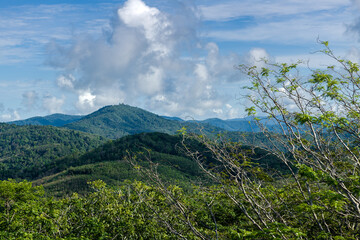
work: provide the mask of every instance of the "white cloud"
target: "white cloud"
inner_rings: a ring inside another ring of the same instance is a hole
[[[171,44],[168,43],[172,41],[173,28],[171,24],[166,15],[161,13],[157,8],[150,7],[140,0],[128,0],[123,7],[118,10],[119,17],[125,25],[131,28],[139,29],[144,32],[144,36],[150,45],[148,51],[157,52],[158,56],[166,55],[170,53],[171,49]]]
[[[248,53],[246,57],[246,61],[250,66],[265,67],[265,61],[269,61],[270,59],[270,57],[266,50],[262,48],[252,48]]]
[[[88,90],[86,91],[80,91],[77,104],[76,104],[78,108],[79,109],[85,112],[89,109],[93,110],[94,106],[95,106],[94,102],[96,99],[96,95],[94,95]]]
[[[163,85],[164,73],[163,69],[152,66],[151,66],[147,73],[143,74],[139,74],[137,81],[138,89],[142,92],[148,95],[152,95],[161,92]]]
[[[19,120],[20,118],[20,116],[17,110],[9,109],[7,109],[6,112],[0,115],[0,121],[5,122]]]
[[[202,81],[207,81],[209,77],[209,74],[207,68],[204,64],[197,64],[195,67],[194,73],[195,73],[198,78]]]
[[[231,119],[235,118],[239,118],[240,115],[241,117],[240,112],[238,108],[234,108],[232,105],[228,104],[226,104],[226,107],[225,105],[227,112],[227,118]]]
[[[222,115],[223,114],[223,110],[221,109],[213,109],[213,112],[217,114],[218,115]]]
[[[63,74],[56,80],[59,86],[77,95],[78,100],[75,106],[85,114],[105,105],[114,104],[121,102],[155,111],[160,114],[197,117],[212,114],[212,109],[222,108],[229,97],[218,93],[214,86],[223,82],[237,80],[235,76],[239,72],[232,67],[239,63],[239,57],[235,54],[224,56],[220,55],[218,46],[214,43],[205,44],[198,41],[195,29],[197,22],[196,13],[189,8],[179,8],[177,13],[170,15],[156,8],[147,6],[142,0],[128,0],[117,12],[111,28],[96,38],[84,34],[74,37],[72,45],[68,47],[54,42],[48,46],[49,56],[48,63],[52,66],[62,70]],[[209,54],[204,58],[199,58],[197,52],[205,51]],[[184,48],[189,56],[183,57]]]
[[[67,75],[69,76],[62,75],[57,78],[57,85],[62,88],[73,89],[74,87],[73,83],[75,82],[75,77],[71,74]]]
[[[62,108],[65,102],[65,97],[59,98],[58,98],[54,96],[48,95],[43,97],[43,108],[48,111],[48,113],[52,114],[55,113],[61,113],[63,112]]]
[[[242,60],[239,55],[233,53],[225,56],[221,54],[219,48],[215,42],[211,42],[206,44],[205,48],[208,53],[205,59],[205,64],[207,67],[208,73],[211,77],[210,80],[221,82],[239,81],[239,72],[234,67],[239,64]]]

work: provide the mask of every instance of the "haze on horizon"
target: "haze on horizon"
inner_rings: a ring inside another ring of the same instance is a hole
[[[247,79],[238,72],[234,66],[242,63],[259,64],[259,59],[267,58],[277,62],[293,62],[299,59],[310,60],[309,67],[323,67],[329,62],[321,55],[312,53],[322,48],[316,43],[317,38],[328,41],[335,52],[356,62],[360,60],[359,40],[360,28],[360,0],[329,0],[309,1],[286,0],[264,1],[260,0],[224,1],[207,0],[187,1],[149,1],[135,0],[117,1],[83,0],[74,2],[70,0],[14,0],[0,3],[0,121],[9,121],[54,113],[77,114],[87,114],[103,106],[121,103],[139,107],[158,114],[186,118],[204,119],[209,117],[236,118],[244,116],[243,86],[247,84]]]

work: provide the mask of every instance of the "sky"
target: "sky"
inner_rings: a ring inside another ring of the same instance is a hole
[[[220,118],[225,119],[245,117],[244,109],[247,105],[243,88],[250,81],[235,68],[240,64],[259,64],[260,59],[267,58],[277,62],[295,62],[299,60],[308,61],[311,68],[322,68],[331,61],[317,52],[322,49],[317,40],[328,41],[336,54],[356,62],[360,61],[360,0],[221,0],[103,0],[14,0],[0,2],[0,122],[4,122],[57,113],[82,115],[90,113],[104,106],[122,103],[139,107],[157,114],[192,119]]]

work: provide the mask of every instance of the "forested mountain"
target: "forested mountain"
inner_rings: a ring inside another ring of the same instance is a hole
[[[48,125],[60,127],[66,125],[68,128],[96,134],[115,139],[125,135],[143,132],[153,132],[155,131],[169,133],[174,133],[183,126],[187,126],[193,130],[197,128],[205,128],[206,132],[217,131],[223,131],[256,132],[261,132],[255,120],[251,117],[224,120],[217,118],[211,118],[203,120],[184,120],[178,117],[160,116],[136,107],[132,107],[127,105],[121,104],[122,105],[107,106],[95,112],[85,116],[76,115],[54,114],[42,117],[35,117],[23,120],[8,122],[18,125]],[[265,118],[261,118],[261,123],[266,125],[276,131],[275,126],[275,122],[269,120]]]
[[[178,117],[163,116],[160,117],[162,117],[169,120],[173,120],[183,122],[184,120]]]
[[[37,178],[36,184],[43,184],[45,188],[54,194],[62,195],[65,193],[70,193],[74,191],[83,193],[89,190],[87,182],[99,179],[104,181],[111,186],[118,186],[122,184],[124,180],[133,180],[135,179],[149,182],[149,178],[143,175],[139,175],[137,170],[125,159],[130,157],[135,160],[138,165],[148,169],[148,168],[157,164],[157,171],[160,177],[165,182],[178,185],[184,188],[186,188],[192,184],[203,184],[207,185],[213,183],[200,167],[197,162],[186,154],[183,144],[183,140],[181,136],[173,136],[162,133],[143,133],[139,134],[126,136],[114,141],[110,141],[91,151],[79,156],[71,155],[57,160],[38,168],[33,178]],[[275,169],[282,172],[285,168],[280,161],[276,157],[261,149],[255,148],[249,155],[255,162],[268,170]],[[203,163],[205,167],[215,168],[218,164],[211,153],[200,142],[193,140],[187,140],[186,145],[191,151],[200,153],[207,160]],[[251,152],[250,148],[246,146],[240,146],[244,152]]]
[[[10,124],[23,125],[44,125],[55,126],[60,127],[79,120],[84,116],[76,115],[55,114],[54,114],[46,116],[42,117],[33,117],[28,119],[9,122]]]
[[[243,118],[240,118],[223,120],[218,118],[210,118],[205,120],[199,121],[195,121],[203,125],[207,124],[216,127],[223,129],[227,131],[251,132],[261,132],[261,130],[257,122],[254,118],[255,117],[247,117]],[[261,118],[258,118],[260,123],[261,124],[265,125],[268,129],[274,132],[279,132],[280,129],[277,123],[273,120],[268,119],[263,117],[259,117]]]
[[[253,132],[257,132],[261,130],[259,128],[256,124],[252,119],[248,119],[244,118],[240,119],[234,119],[224,120],[217,118],[211,118],[201,121],[197,121],[200,123],[205,124],[209,124],[209,125],[218,127],[228,131],[234,131]]]
[[[106,141],[105,138],[77,131],[49,126],[17,126],[17,125],[1,123],[0,126],[0,179],[15,178],[28,178],[32,176],[24,174],[25,172],[29,173],[36,172],[38,168],[45,164],[53,161],[60,157],[61,157],[71,154],[76,155],[87,151],[100,145]]]
[[[87,182],[91,180],[95,180],[100,179],[112,186],[116,186],[121,185],[124,180],[136,180],[149,181],[147,177],[140,175],[128,161],[123,159],[130,156],[136,158],[136,163],[148,168],[152,164],[158,164],[157,170],[161,178],[165,181],[185,187],[191,183],[202,181],[209,182],[209,178],[205,177],[204,173],[195,161],[187,156],[182,148],[181,143],[182,138],[179,136],[173,136],[162,133],[142,133],[140,134],[126,136],[117,140],[108,142],[91,151],[79,156],[71,155],[45,165],[38,169],[34,178],[42,178],[36,181],[37,184],[42,184],[53,193],[61,194],[75,191],[80,192],[85,192],[89,190]],[[199,150],[202,148],[199,143],[192,142],[191,146]],[[204,154],[206,154],[203,147]]]
[[[191,131],[195,131],[204,126],[200,124],[189,122],[183,122],[175,120],[170,120],[139,108],[123,104],[118,105],[108,106],[102,108],[95,112],[84,117],[78,121],[65,125],[66,128],[72,129],[95,134],[109,138],[116,139],[128,135],[144,132],[160,132],[172,134],[176,133],[180,129],[185,126]],[[204,131],[211,132],[219,132],[223,130],[212,126],[208,126]]]

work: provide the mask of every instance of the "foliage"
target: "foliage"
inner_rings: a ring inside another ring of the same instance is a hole
[[[335,56],[328,46],[328,42],[322,42],[325,48],[321,52],[335,60],[338,65],[329,67],[325,70],[312,70],[308,78],[299,75],[299,63],[291,64],[281,64],[265,62],[266,67],[247,66],[243,65],[239,68],[251,78],[249,99],[254,105],[247,108],[249,115],[254,116],[259,112],[276,122],[281,129],[282,137],[273,133],[259,121],[259,125],[272,144],[260,146],[279,157],[291,173],[276,184],[268,184],[261,178],[253,174],[253,168],[248,168],[247,158],[239,159],[233,155],[234,151],[224,151],[224,148],[210,141],[205,143],[217,156],[227,169],[228,178],[213,176],[223,184],[225,193],[240,207],[257,229],[258,234],[268,234],[273,238],[287,239],[292,238],[331,239],[355,239],[360,231],[359,219],[360,215],[360,197],[358,189],[360,168],[358,145],[359,141],[360,78],[358,65]],[[239,189],[242,195],[235,194],[231,187]],[[231,183],[227,182],[230,177]]]
[[[93,113],[84,117],[81,120],[65,125],[65,127],[106,137],[112,139],[117,139],[124,136],[145,132],[161,132],[170,134],[174,134],[180,128],[185,125],[194,131],[198,130],[199,124],[188,122],[182,122],[180,121],[167,119],[139,108],[133,107],[123,104],[108,106],[104,107]],[[216,131],[218,132],[222,130],[208,125],[207,130],[209,132]]]
[[[142,133],[140,134],[126,136],[117,140],[109,141],[95,149],[79,156],[75,155],[71,155],[48,164],[38,169],[39,176],[53,174],[60,172],[70,167],[75,167],[95,163],[110,161],[121,161],[130,153],[145,152],[143,151],[149,150],[154,153],[168,154],[167,159],[171,156],[179,156],[181,159],[187,156],[177,147],[181,142],[181,138],[177,136],[173,136],[162,133]],[[185,171],[192,171],[191,168],[196,168],[195,164],[189,169],[182,169]],[[175,166],[176,162],[174,162]]]
[[[166,193],[156,188],[135,181],[117,189],[110,189],[103,181],[95,181],[90,183],[93,191],[84,197],[74,194],[69,197],[61,199],[46,198],[42,194],[40,187],[31,187],[31,183],[24,182],[16,183],[12,181],[1,181],[0,188],[6,192],[0,196],[0,202],[11,202],[8,208],[2,208],[0,212],[0,238],[5,239],[146,239],[196,239],[200,237],[212,238],[217,235],[222,238],[231,238],[234,234],[232,228],[237,228],[236,224],[243,219],[236,216],[236,210],[224,196],[216,194],[218,190],[212,189],[210,193],[198,189],[192,194],[184,194],[182,190],[175,186],[169,186]],[[208,210],[211,206],[213,215],[218,217],[219,221],[216,227]],[[218,227],[217,233],[213,230]]]
[[[38,169],[44,165],[54,161],[59,158],[71,154],[74,156],[87,151],[100,145],[105,142],[104,138],[71,130],[70,130],[47,126],[19,126],[7,124],[0,124],[0,179],[15,178],[26,178],[31,179]]]
[[[189,190],[189,184],[197,182],[210,183],[208,178],[194,161],[187,156],[180,148],[182,138],[179,136],[173,136],[162,133],[143,133],[124,137],[118,140],[110,141],[99,147],[91,151],[79,156],[68,156],[48,164],[38,169],[36,178],[41,178],[35,181],[36,184],[43,184],[46,189],[52,194],[59,195],[68,194],[75,191],[81,193],[86,193],[89,189],[86,182],[101,179],[111,186],[117,186],[123,184],[123,180],[139,180],[147,182],[146,178],[138,174],[128,161],[124,159],[129,156],[136,157],[140,165],[145,168],[152,164],[157,164],[157,170],[161,176],[164,182],[169,182],[183,187]],[[205,149],[193,142],[192,147],[199,150],[204,151]]]
[[[122,184],[124,180],[140,180],[146,182],[150,182],[145,177],[138,174],[127,159],[132,159],[136,158],[137,163],[143,168],[148,168],[156,164],[156,170],[163,181],[167,183],[176,184],[188,190],[190,183],[208,185],[214,182],[201,170],[197,163],[187,155],[182,146],[182,136],[173,136],[162,133],[142,133],[137,135],[126,136],[118,140],[110,141],[99,147],[89,152],[79,156],[69,156],[50,163],[38,169],[35,184],[43,184],[46,189],[53,194],[58,195],[68,194],[75,191],[83,194],[89,190],[86,183],[94,180],[101,179],[111,186],[117,186]],[[261,149],[257,148],[252,149],[249,147],[239,145],[239,148],[243,148],[256,163],[270,171],[287,171],[286,166],[278,159],[273,155]],[[185,144],[194,151],[200,152],[204,158],[204,164],[211,168],[215,168],[218,166],[214,157],[205,146],[196,141],[188,140]]]
[[[11,122],[8,123],[12,124],[19,125],[21,126],[26,125],[41,125],[39,126],[48,125],[53,126],[60,127],[73,122],[80,120],[83,116],[75,115],[55,114],[54,114],[42,117],[34,117],[27,119],[23,120],[19,120]]]

